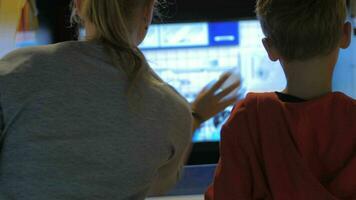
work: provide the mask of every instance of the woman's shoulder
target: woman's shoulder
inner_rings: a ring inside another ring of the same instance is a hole
[[[20,48],[13,51],[9,53],[0,59],[0,74],[2,75],[10,73],[19,68],[23,66],[33,64],[40,65],[44,64],[48,61],[52,61],[59,60],[66,58],[72,53],[70,52],[75,52],[75,46],[79,44],[79,42],[65,42],[61,43],[30,47]]]
[[[189,102],[173,87],[159,78],[158,76],[154,74],[151,79],[149,79],[148,83],[145,84],[145,87],[150,87],[152,92],[151,96],[154,101],[159,102],[161,111],[164,112],[169,115],[173,114],[176,117],[183,115],[181,116],[186,116],[187,114],[190,116],[191,111]],[[155,77],[157,76],[158,78]]]
[[[44,55],[52,53],[57,51],[66,49],[76,43],[77,42],[62,42],[64,43],[60,43],[45,45],[35,46],[20,48],[13,51],[9,53],[2,58],[1,57],[1,61],[15,59],[13,58],[26,57],[31,57],[40,55]]]
[[[13,51],[4,56],[4,57],[0,59],[0,62],[11,62],[15,61],[19,59],[24,59],[24,58],[28,59],[33,57],[36,55],[41,53],[42,52],[47,52],[43,49],[45,49],[45,46],[37,46],[33,47],[30,47],[20,48]]]
[[[1,75],[5,75],[10,73],[14,71],[23,65],[29,63],[41,54],[45,52],[44,47],[40,46],[42,47],[29,47],[17,49],[9,53],[2,58],[0,60],[0,73]]]
[[[2,58],[1,57],[0,61],[5,62],[12,61],[23,58],[30,59],[47,57],[47,58],[52,56],[67,55],[71,52],[77,52],[79,48],[80,50],[83,42],[75,41],[67,41],[69,42],[64,42],[53,44],[36,46],[21,48],[15,50],[9,53]]]

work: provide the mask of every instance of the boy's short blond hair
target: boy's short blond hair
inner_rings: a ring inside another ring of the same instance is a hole
[[[256,11],[265,35],[271,42],[271,44],[285,60],[290,61],[298,60],[303,61],[319,56],[327,55],[333,51],[337,47],[342,35],[342,27],[345,22],[347,13],[346,4],[345,0],[257,0]]]

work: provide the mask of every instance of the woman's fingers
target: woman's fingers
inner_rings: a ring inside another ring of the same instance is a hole
[[[238,101],[238,97],[237,96],[233,96],[233,97],[227,99],[222,101],[222,102],[219,103],[220,110],[222,111],[229,106],[233,105],[234,104]]]
[[[231,77],[231,73],[226,73],[221,76],[217,82],[210,87],[205,87],[198,95],[192,104],[192,110],[199,114],[203,119],[209,119],[213,116],[222,111],[227,107],[235,103],[238,99],[238,95],[229,95],[241,85],[240,81],[233,82],[232,84],[226,84],[228,87],[222,89],[227,80]]]
[[[217,99],[220,99],[218,100],[222,99],[238,88],[241,84],[241,81],[237,81],[231,85],[223,90],[218,94],[216,95]]]
[[[231,75],[230,73],[227,73],[223,74],[217,82],[210,88],[209,92],[210,94],[214,94],[219,88],[220,90],[220,88]]]

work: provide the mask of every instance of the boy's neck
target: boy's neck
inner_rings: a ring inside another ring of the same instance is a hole
[[[329,55],[328,57],[312,59],[307,61],[297,61],[286,63],[281,62],[283,66],[286,75],[287,81],[287,86],[284,93],[304,99],[308,100],[316,98],[323,96],[328,93],[332,92],[332,76],[335,64],[337,59],[337,55]]]

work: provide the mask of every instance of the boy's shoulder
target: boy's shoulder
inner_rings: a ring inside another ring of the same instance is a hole
[[[262,102],[265,102],[262,104],[271,104],[273,102],[277,102],[278,98],[276,94],[272,92],[268,92],[270,93],[248,93],[246,97],[240,101],[236,103],[232,111],[229,119],[228,122],[232,123],[232,121],[237,121],[235,120],[241,121],[242,119],[240,118],[246,118],[243,120],[247,120],[248,115],[252,112],[257,112],[257,105]]]
[[[347,102],[350,102],[350,104],[353,104],[351,105],[356,106],[356,100],[344,93],[340,92],[335,92],[334,94],[335,98],[337,98],[341,100],[343,100]]]
[[[288,112],[288,110],[298,111],[309,110],[324,110],[327,108],[333,110],[338,109],[343,110],[347,110],[352,113],[356,113],[356,100],[349,96],[341,92],[332,92],[321,97],[315,99],[297,102],[285,102],[279,98],[278,94],[274,92],[268,92],[266,93],[249,93],[246,98],[237,103],[234,108],[231,115],[232,117],[240,115],[244,113],[248,115],[259,115],[263,114],[272,115],[278,112]]]
[[[347,104],[354,105],[356,104],[356,100],[344,93],[340,92],[331,92],[323,96],[314,99],[306,100],[301,99],[297,97],[292,96],[276,92],[269,92],[265,93],[249,93],[244,100],[240,103],[245,106],[249,104],[276,103],[280,103],[278,104],[285,103],[291,105],[299,105],[299,106],[303,105],[316,104],[320,104],[334,102],[343,103]],[[293,101],[285,101],[285,96],[290,96],[288,97],[294,98]],[[299,99],[299,102],[294,100]],[[281,94],[283,95],[278,95]]]
[[[241,111],[251,107],[253,105],[259,104],[261,103],[265,103],[269,104],[270,103],[279,101],[278,96],[273,92],[269,92],[265,93],[248,93],[244,99],[238,102],[235,106],[233,110],[233,112],[238,112],[239,110]]]

